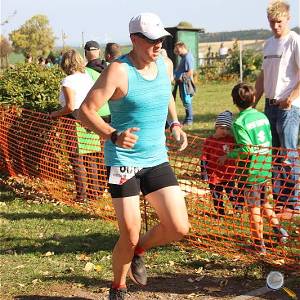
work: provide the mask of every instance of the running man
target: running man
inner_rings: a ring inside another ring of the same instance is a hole
[[[147,285],[147,276],[143,258],[144,252],[153,247],[180,240],[189,230],[188,216],[184,198],[173,172],[169,164],[165,142],[165,124],[167,117],[171,124],[170,128],[173,135],[179,144],[179,152],[187,147],[187,138],[178,121],[174,100],[171,93],[171,81],[173,66],[169,59],[160,55],[163,41],[169,33],[165,30],[159,17],[151,13],[141,13],[130,20],[129,29],[133,50],[110,64],[103,72],[81,106],[79,117],[85,126],[92,130],[106,140],[104,153],[108,174],[109,189],[118,221],[120,236],[113,250],[112,263],[114,278],[111,286],[109,299],[124,299],[127,291],[126,284],[127,272],[135,282],[141,285]],[[140,200],[140,190],[159,217],[159,223],[144,235],[140,236],[141,223]],[[111,124],[107,124],[98,116],[97,111],[104,103],[108,98],[111,114]]]

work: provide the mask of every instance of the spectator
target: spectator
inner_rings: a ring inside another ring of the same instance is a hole
[[[99,73],[101,73],[107,66],[106,62],[104,60],[100,59],[100,54],[101,50],[100,49],[100,45],[95,41],[91,40],[86,43],[84,47],[85,52],[85,56],[88,62],[86,66],[87,67],[96,71]]]
[[[175,76],[175,80],[179,87],[180,97],[185,108],[186,115],[182,125],[192,125],[193,121],[193,117],[192,100],[193,95],[189,93],[184,83],[189,80],[193,83],[194,60],[192,53],[188,50],[186,44],[182,42],[176,42],[174,49],[174,53],[181,57],[179,64],[175,70],[174,74]]]
[[[110,63],[120,56],[121,54],[121,48],[119,44],[115,43],[107,43],[105,49],[105,57],[106,63]]]
[[[298,137],[300,121],[300,38],[298,34],[289,30],[289,23],[290,17],[289,4],[282,0],[271,2],[267,10],[267,14],[270,26],[274,35],[265,42],[264,51],[263,69],[256,82],[257,96],[256,104],[264,93],[266,98],[265,103],[265,112],[271,124],[272,140],[273,147],[281,147],[280,151],[274,151],[275,158],[274,165],[274,187],[273,194],[276,201],[276,207],[278,211],[284,212],[286,208],[295,211],[300,211],[299,194],[299,166],[298,143]]]
[[[224,46],[224,43],[221,43],[220,45],[219,52],[219,56],[221,59],[225,59],[227,57],[228,53],[228,48]]]
[[[60,96],[60,100],[62,108],[56,111],[54,111],[49,115],[53,118],[63,116],[75,119],[77,118],[77,112],[82,102],[93,85],[93,81],[85,71],[84,60],[77,51],[70,49],[63,54],[61,65],[62,69],[67,75],[62,82],[62,86]],[[89,198],[94,198],[99,188],[97,161],[97,156],[93,155],[93,153],[89,153],[90,145],[86,145],[87,148],[84,154],[80,153],[80,144],[78,143],[81,133],[78,129],[77,124],[73,124],[74,126],[70,129],[72,133],[68,141],[67,141],[71,164],[73,169],[76,188],[76,202],[82,202]],[[79,137],[72,137],[75,132]],[[92,152],[97,152],[94,148]],[[98,151],[101,149],[98,145]]]
[[[288,237],[287,231],[280,227],[279,222],[267,197],[266,188],[268,182],[271,178],[271,174],[272,150],[271,151],[272,140],[270,126],[269,122],[266,116],[252,107],[255,102],[255,89],[247,84],[241,83],[235,86],[232,91],[232,95],[233,103],[236,105],[240,112],[233,124],[233,132],[238,147],[218,159],[218,164],[219,162],[222,166],[227,159],[236,159],[238,164],[239,181],[244,185],[244,197],[249,209],[250,228],[255,250],[262,254],[266,254],[266,249],[263,234],[263,215],[267,216],[273,228],[274,233],[277,235],[279,242],[286,242]]]
[[[218,115],[215,125],[215,134],[205,139],[203,146],[201,158],[201,176],[203,180],[208,180],[210,192],[213,200],[215,210],[217,213],[217,219],[225,215],[225,211],[223,197],[223,190],[225,190],[227,197],[232,203],[234,209],[239,212],[243,209],[242,205],[238,203],[238,192],[235,186],[235,160],[229,160],[223,165],[219,165],[216,163],[218,158],[226,154],[233,149],[235,141],[231,134],[231,130],[233,118],[231,111],[224,111]]]

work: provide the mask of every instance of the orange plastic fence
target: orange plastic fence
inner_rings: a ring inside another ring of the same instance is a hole
[[[43,114],[24,109],[0,107],[0,171],[5,172],[11,177],[24,182],[38,192],[42,192],[59,201],[88,210],[108,220],[115,221],[115,217],[106,183],[106,171],[103,159],[103,141],[71,119],[61,118],[54,120]],[[241,165],[235,163],[219,172],[218,176],[224,179],[221,183],[209,182],[205,176],[205,169],[210,175],[210,179],[215,171],[217,156],[216,149],[217,145],[211,145],[205,150],[208,155],[204,155],[203,143],[205,139],[194,135],[188,135],[189,145],[187,149],[178,153],[175,141],[167,134],[167,141],[171,166],[173,167],[186,198],[191,226],[190,234],[182,245],[186,245],[187,240],[189,245],[229,256],[235,259],[245,259],[249,260],[262,259],[257,254],[258,247],[253,243],[255,232],[251,231],[250,214],[251,205],[244,198],[249,197],[248,188],[243,185],[237,174]],[[299,224],[299,211],[283,208],[277,214],[273,214],[272,218],[266,218],[266,212],[269,216],[272,212],[271,208],[264,210],[263,233],[267,253],[263,258],[269,262],[289,268],[295,269],[299,268],[300,253]],[[293,192],[299,187],[290,178],[282,179],[281,173],[286,172],[285,165],[277,163],[272,166],[277,169],[276,178],[267,182],[265,191],[272,207],[276,206],[278,195],[274,195],[272,187],[280,176],[281,183],[287,187],[280,192],[284,193]],[[143,232],[157,222],[157,217],[144,198],[142,204]],[[242,172],[252,167],[249,163],[250,156],[243,158],[244,162]],[[275,155],[272,161],[284,161],[286,156]],[[283,238],[280,228],[284,228],[288,233],[288,239]],[[207,165],[201,170],[201,161],[206,161]],[[258,216],[255,210],[252,219]],[[277,222],[277,231],[272,229]],[[281,203],[284,207],[287,203]]]

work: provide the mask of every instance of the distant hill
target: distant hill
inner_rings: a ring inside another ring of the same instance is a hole
[[[226,32],[204,33],[200,33],[199,36],[199,42],[203,43],[214,42],[231,41],[236,39],[241,40],[264,40],[272,36],[272,32],[270,30],[262,29],[256,29],[252,30],[248,30],[234,31]],[[291,29],[299,34],[300,34],[300,29],[299,27],[295,27]]]

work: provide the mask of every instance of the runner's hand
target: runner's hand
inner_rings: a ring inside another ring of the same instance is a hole
[[[136,143],[138,139],[138,135],[133,134],[141,129],[134,127],[133,128],[129,128],[124,131],[120,132],[120,133],[116,141],[116,145],[123,148],[128,149],[129,149],[133,148]]]
[[[180,126],[174,126],[172,129],[172,134],[176,141],[176,142],[180,144],[180,148],[177,150],[182,151],[188,146],[187,136],[185,132],[184,132]]]

